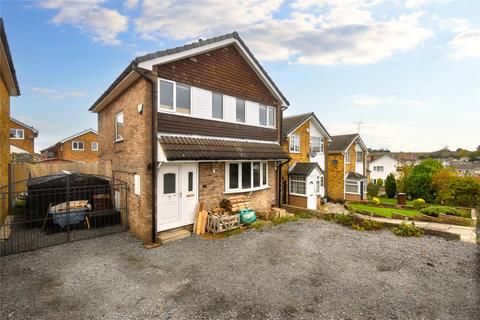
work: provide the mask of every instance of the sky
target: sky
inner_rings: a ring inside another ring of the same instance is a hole
[[[314,111],[331,135],[359,132],[369,148],[387,148],[393,151],[431,151],[444,147],[474,149],[480,144],[480,0],[304,0],[300,1],[260,0],[227,1],[221,0],[50,0],[36,1],[0,0],[0,14],[3,18],[22,96],[11,98],[11,113],[13,117],[40,130],[36,145],[38,151],[68,136],[89,128],[97,129],[97,116],[87,110],[128,64],[137,56],[219,35],[237,31],[290,102],[286,115]]]

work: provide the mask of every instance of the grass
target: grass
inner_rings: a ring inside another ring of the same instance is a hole
[[[272,221],[273,225],[276,225],[285,223],[291,221],[298,221],[299,219],[300,218],[296,215],[292,215],[294,216],[286,216],[278,218],[273,218]]]
[[[394,213],[406,216],[414,216],[418,214],[418,211],[409,209],[387,208],[381,207],[377,207],[370,205],[361,204],[353,203],[354,204],[349,204],[349,206],[355,209],[372,213],[380,215],[385,217],[390,218],[392,217],[392,213]]]
[[[380,201],[380,203],[384,204],[388,204],[395,205],[397,204],[397,199],[395,198],[381,197],[377,197]],[[407,200],[406,205],[409,206],[413,206],[413,201],[411,200]],[[370,198],[369,200],[371,200]]]
[[[310,213],[306,211],[301,211],[296,214],[296,216],[297,216],[302,219],[309,219],[313,218],[313,215]]]

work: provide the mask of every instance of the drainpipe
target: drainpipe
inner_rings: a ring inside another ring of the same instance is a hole
[[[288,160],[284,162],[277,165],[277,174],[278,186],[277,203],[277,207],[279,208],[281,207],[281,203],[282,189],[283,182],[281,178],[282,176],[282,169],[283,165],[288,164],[291,160],[291,158],[288,159]]]

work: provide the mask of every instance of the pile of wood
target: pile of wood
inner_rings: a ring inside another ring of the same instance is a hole
[[[228,198],[228,199],[231,203],[232,207],[232,212],[234,212],[234,213],[248,208],[251,202],[251,197],[249,196],[240,195],[238,196],[233,196]]]
[[[205,234],[206,227],[207,221],[208,213],[204,208],[204,202],[203,204],[202,202],[198,204],[196,214],[196,218],[194,224],[194,231],[196,235]]]
[[[274,207],[270,208],[269,208],[266,214],[266,216],[265,218],[269,220],[274,218],[279,219],[277,218],[282,218],[288,216],[293,216],[293,214],[288,213],[285,209],[281,208]]]

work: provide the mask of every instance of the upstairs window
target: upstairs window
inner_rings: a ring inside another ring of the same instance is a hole
[[[384,166],[374,166],[373,169],[374,171],[379,172],[383,172],[384,170]]]
[[[245,100],[237,98],[236,101],[236,121],[244,123],[245,121]]]
[[[84,142],[82,141],[73,141],[72,144],[72,150],[75,150],[80,151],[84,150]]]
[[[260,104],[259,107],[259,124],[262,126],[267,126],[267,125],[272,127],[275,126],[275,108],[273,107],[267,106]]]
[[[274,125],[275,127],[275,108],[273,107],[268,107],[268,125],[273,127]]]
[[[267,107],[264,105],[259,105],[259,124],[263,126],[266,126],[267,124]]]
[[[356,162],[359,163],[363,163],[363,152],[359,151],[357,151],[356,154]]]
[[[289,144],[289,148],[290,152],[299,153],[300,151],[300,136],[296,134],[292,134],[290,137]]]
[[[24,129],[10,129],[10,138],[13,139],[24,139]]]
[[[174,83],[172,82],[161,80],[160,83],[160,108],[163,109],[170,110],[174,110],[174,97],[173,93],[174,87]]]
[[[313,153],[319,153],[323,152],[323,139],[320,137],[311,137],[310,140],[310,151]]]
[[[124,117],[123,112],[121,112],[115,115],[115,141],[122,141],[123,139],[124,121]]]
[[[212,118],[219,119],[223,119],[223,95],[218,93],[212,93]]]
[[[190,114],[191,112],[191,103],[190,86],[183,85],[178,83],[175,85],[176,89],[176,99],[175,103],[176,107],[176,111],[180,113]]]
[[[98,142],[92,142],[91,145],[91,150],[94,151],[98,151]]]
[[[350,153],[348,150],[345,154],[345,161],[346,163],[350,163]]]

